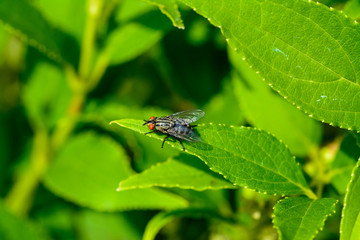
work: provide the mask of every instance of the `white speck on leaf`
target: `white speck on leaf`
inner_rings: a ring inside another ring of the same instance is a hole
[[[271,50],[274,52],[278,52],[285,56],[287,60],[289,60],[288,56],[281,50],[275,47]]]

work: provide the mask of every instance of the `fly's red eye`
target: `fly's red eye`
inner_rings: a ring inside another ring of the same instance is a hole
[[[154,124],[153,123],[149,123],[148,126],[149,129],[152,130],[154,129]],[[151,121],[151,118],[150,119]]]
[[[149,120],[153,120],[154,118],[154,116],[151,116]]]

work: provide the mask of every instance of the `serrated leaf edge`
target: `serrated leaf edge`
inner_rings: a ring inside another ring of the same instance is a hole
[[[270,83],[262,76],[260,71],[254,69],[255,73],[259,75],[262,80],[275,91],[290,103],[300,110],[302,111],[310,117],[322,122],[322,123],[326,123],[332,126],[337,127],[351,131],[355,131],[360,134],[360,130],[356,129],[356,126],[352,126],[348,125],[344,126],[336,122],[326,122],[325,119],[318,117],[317,119],[317,114],[312,113],[302,108],[302,106],[298,105],[294,102],[289,100],[287,96],[283,94],[280,90],[276,88]],[[240,53],[238,48],[234,47],[231,42],[229,38],[226,37],[223,31],[222,25],[218,25],[210,18],[203,17],[205,18],[214,26],[220,29],[222,35],[224,36],[227,43],[231,49],[232,49],[238,53]],[[330,10],[330,11],[334,11],[340,14],[346,18],[350,18],[341,12],[343,11],[339,11],[331,7],[328,7],[318,2],[315,2],[311,0],[308,0],[309,3],[312,4],[323,7]],[[201,16],[203,15],[199,13],[196,8],[189,7],[193,10]],[[355,19],[353,22],[354,25],[358,25],[358,23]],[[246,61],[246,56],[242,56],[242,60]],[[247,66],[252,69],[253,68],[252,64]],[[184,2],[184,0],[179,0],[182,1],[185,5],[189,6]]]
[[[218,173],[231,182],[228,175],[226,175],[220,170],[214,167],[209,166],[207,161],[202,158],[202,157],[195,153],[189,152],[185,148],[185,152],[187,153],[195,156],[202,160],[209,168],[211,170]],[[287,145],[283,143],[283,141],[277,138],[271,133],[267,131],[257,128],[251,127],[237,126],[241,129],[248,129],[255,130],[259,132],[263,132],[268,134],[275,138],[276,140],[284,145],[285,149],[289,151],[289,149]],[[236,186],[243,187],[259,193],[276,196],[277,195],[285,196],[285,193],[270,193],[256,189],[253,189],[245,185],[239,185],[235,183],[233,183],[235,187]],[[296,184],[295,185],[301,187],[299,188],[303,190],[303,194],[304,194],[311,199],[317,199],[316,195],[309,188],[305,188],[300,185]],[[117,121],[126,120],[132,120],[130,119],[119,119],[121,120],[116,120],[112,121],[109,123],[110,125],[114,123],[120,126],[127,128],[127,126],[125,126],[117,122]],[[158,140],[163,141],[163,138],[156,138],[149,134],[148,133],[147,137],[153,138]],[[169,145],[174,148],[180,149],[180,147],[175,147],[174,143],[166,142]],[[295,156],[292,157],[299,168],[300,164],[295,160]],[[206,126],[206,123],[202,123],[197,125],[198,126]],[[218,123],[219,126],[223,126],[225,127],[228,125],[224,124]],[[211,122],[207,124],[211,126],[215,123]],[[236,126],[232,125],[229,125],[230,128],[234,128]]]
[[[229,189],[233,189],[238,187],[236,185],[230,182],[228,183],[233,184],[234,187],[229,187],[231,186],[225,187],[220,187],[222,186],[214,187],[209,187],[211,186],[205,187],[194,187],[190,185],[189,186],[185,185],[175,184],[143,184],[142,186],[124,187],[121,186],[123,181],[129,180],[135,177],[137,175],[131,175],[131,176],[121,181],[120,180],[119,187],[115,190],[120,191],[134,189],[140,189],[154,187],[174,188],[189,189],[198,191],[211,190]],[[142,173],[145,173],[163,164],[172,160],[173,159],[168,159],[167,161],[154,164],[149,168],[143,171]]]
[[[336,213],[335,207],[339,201],[337,199],[332,206],[329,208],[333,208],[334,209],[333,213],[330,213],[326,215],[322,222],[320,228],[316,230],[314,234],[311,238],[310,240],[314,239],[315,237],[319,232],[320,231],[322,231],[325,224],[325,222],[329,216]],[[279,235],[279,240],[283,239],[282,238],[282,234],[279,228],[276,224],[275,213],[275,208],[276,204],[279,204],[286,199],[290,197],[285,197],[277,202],[273,207],[274,213],[273,211],[272,217],[272,221],[274,229],[275,228]],[[316,201],[318,199],[311,199],[312,201]]]
[[[347,206],[347,202],[349,195],[350,188],[355,176],[355,172],[360,168],[360,158],[359,158],[356,164],[356,165],[353,169],[351,174],[351,178],[347,185],[346,192],[344,199],[344,202],[342,211],[341,216],[340,229],[339,234],[340,232],[340,238],[341,240],[341,236],[343,227],[343,220],[345,215],[345,211]]]

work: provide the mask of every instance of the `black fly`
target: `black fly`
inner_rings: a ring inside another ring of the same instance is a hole
[[[197,125],[190,125],[190,123],[194,122],[201,118],[205,115],[204,111],[197,109],[198,110],[193,110],[180,112],[172,114],[168,116],[162,117],[156,117],[152,116],[148,121],[144,120],[146,122],[142,125],[147,125],[149,129],[154,131],[145,133],[145,135],[154,132],[160,132],[166,134],[166,136],[163,141],[161,148],[162,148],[167,138],[171,136],[175,137],[180,143],[184,151],[186,151],[180,139],[182,139],[191,142],[201,142],[201,138],[194,131],[193,127]]]

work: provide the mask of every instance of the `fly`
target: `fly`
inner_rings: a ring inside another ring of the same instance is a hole
[[[145,123],[143,125],[147,124],[148,128],[153,131],[145,133],[145,135],[154,132],[160,132],[166,134],[166,136],[163,141],[161,148],[163,148],[166,139],[172,136],[179,141],[185,152],[185,148],[180,140],[182,139],[191,142],[201,142],[200,136],[195,133],[194,128],[197,125],[189,125],[198,120],[204,116],[205,112],[201,110],[197,109],[198,110],[192,110],[175,113],[168,116],[162,117],[156,117],[152,116],[148,121],[144,119]]]

